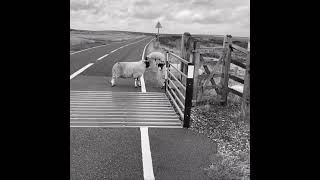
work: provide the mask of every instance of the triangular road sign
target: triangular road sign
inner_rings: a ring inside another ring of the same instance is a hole
[[[156,28],[162,28],[162,27],[159,21],[158,22],[156,25]]]

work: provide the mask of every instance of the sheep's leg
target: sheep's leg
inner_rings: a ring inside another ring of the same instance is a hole
[[[138,86],[141,87],[141,77],[136,78],[138,79]]]
[[[115,77],[112,77],[111,81],[111,85],[112,87],[115,86]]]
[[[135,78],[135,88],[137,88],[137,82],[138,78]]]

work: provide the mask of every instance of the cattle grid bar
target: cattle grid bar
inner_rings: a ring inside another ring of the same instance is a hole
[[[188,128],[190,127],[190,116],[192,104],[193,90],[194,67],[194,64],[187,61],[176,55],[172,53],[167,51],[166,53],[165,64],[165,89],[166,93],[170,99],[180,115],[180,116],[183,121],[183,127]],[[181,75],[186,77],[187,79],[185,86],[184,83],[178,78],[174,76],[174,74],[170,72],[170,68],[168,67],[174,67],[175,66],[170,66],[169,57],[171,55],[183,63],[188,65],[187,71],[187,75],[175,68],[172,68]],[[185,94],[181,92],[181,91],[173,81],[177,82],[184,91],[185,89]]]

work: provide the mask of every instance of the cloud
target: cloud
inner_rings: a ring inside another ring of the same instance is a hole
[[[71,0],[70,3],[70,10],[72,11],[91,10],[95,11],[103,9],[105,4],[104,1],[100,0]]]
[[[238,32],[239,35],[244,36],[244,34],[249,35],[250,29],[250,4],[249,0],[160,0],[76,0],[70,0],[70,16],[71,26],[75,28],[89,27],[93,30],[107,30],[111,28],[117,28],[120,30],[126,30],[150,32],[155,32],[155,23],[159,20],[163,26],[162,31],[168,33],[174,33],[193,32],[199,34],[208,32],[215,33],[228,31],[233,32]]]

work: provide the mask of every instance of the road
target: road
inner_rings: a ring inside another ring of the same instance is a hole
[[[210,165],[210,156],[216,153],[216,144],[212,142],[204,136],[182,128],[178,124],[172,128],[142,127],[70,127],[70,179],[155,179],[159,180],[182,179],[186,180],[191,179],[209,179],[205,174],[204,169]],[[114,63],[118,61],[137,61],[141,59],[146,44],[150,42],[153,37],[148,37],[119,43],[113,43],[108,45],[90,49],[70,55],[70,78],[71,102],[76,103],[81,103],[91,101],[94,103],[102,103],[101,97],[104,101],[110,100],[119,107],[123,103],[115,102],[113,98],[115,97],[119,98],[124,102],[135,94],[141,94],[142,88],[134,88],[134,81],[131,79],[120,79],[115,87],[110,86],[111,69]],[[162,96],[163,90],[154,83],[149,81],[145,81],[145,89],[148,95],[148,100],[156,101],[160,99],[164,101]],[[146,108],[152,108],[149,113],[157,117],[156,111],[164,111],[146,103]],[[176,121],[169,109],[164,110],[170,115],[170,122]],[[121,98],[121,92],[130,92],[130,97]],[[135,108],[135,113],[140,107],[132,107],[128,104],[123,111],[129,110],[126,107]],[[71,107],[71,113],[74,113],[78,107]],[[145,74],[146,79],[151,75]],[[101,94],[102,91],[109,93]],[[105,112],[98,112],[102,113],[111,114]]]
[[[114,88],[110,86],[111,74],[111,69],[115,62],[130,61],[128,62],[141,60],[144,48],[152,39],[152,37],[148,37],[146,38],[142,38],[119,43],[113,43],[106,46],[91,49],[74,54],[70,55],[70,75],[74,74],[80,69],[84,67],[89,64],[93,63],[92,65],[83,71],[78,75],[72,78],[70,84],[70,89],[73,90],[106,91],[112,91],[117,92],[121,91],[128,92],[141,92],[141,88],[134,88],[134,81],[131,79],[118,79],[117,84]],[[154,88],[157,86],[150,81],[146,86],[146,92],[164,92],[164,90],[159,88]],[[149,74],[145,74],[145,78],[149,76]],[[132,86],[128,86],[129,83]],[[98,59],[102,57],[102,59]]]

